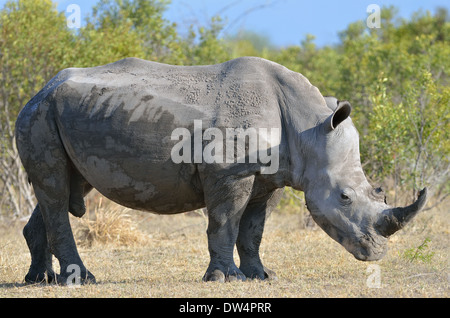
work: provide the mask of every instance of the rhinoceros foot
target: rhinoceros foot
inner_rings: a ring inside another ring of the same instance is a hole
[[[227,282],[240,281],[244,281],[246,280],[246,276],[234,265],[226,270],[216,269],[211,271],[208,269],[203,278],[203,281],[207,282],[210,281],[217,281],[222,283]]]
[[[50,284],[55,282],[55,280],[56,276],[54,272],[42,271],[37,271],[31,268],[25,277],[24,280],[26,284],[31,284],[48,283]]]
[[[33,270],[30,270],[25,277],[25,283],[30,284],[38,284],[42,283],[55,284],[62,285],[62,286],[79,284],[80,285],[91,284],[95,284],[96,280],[94,275],[88,271],[84,273],[81,273],[78,279],[73,276],[65,276],[57,274],[53,272],[43,271],[45,272],[37,272]]]
[[[95,276],[90,272],[86,270],[87,271],[82,271],[79,276],[75,276],[74,274],[68,275],[56,275],[55,283],[63,286],[76,285],[95,284],[96,282]]]
[[[248,279],[272,280],[277,280],[278,278],[275,272],[271,270],[264,266],[263,267],[257,266],[241,266],[240,268],[241,270],[245,275]]]

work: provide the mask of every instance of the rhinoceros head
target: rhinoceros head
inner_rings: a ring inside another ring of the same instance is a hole
[[[421,191],[416,202],[406,208],[393,208],[387,205],[385,197],[380,188],[374,188],[368,183],[360,163],[359,142],[359,135],[349,116],[352,108],[348,102],[337,102],[337,106],[333,113],[321,123],[304,136],[304,143],[309,144],[303,152],[306,164],[304,170],[304,189],[307,206],[314,220],[325,232],[342,245],[359,260],[369,261],[381,259],[386,254],[388,237],[401,228],[422,208],[426,200],[426,189]]]

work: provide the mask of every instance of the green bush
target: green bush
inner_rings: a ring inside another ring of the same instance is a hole
[[[435,202],[442,202],[450,192],[449,173],[450,133],[449,121],[450,99],[449,77],[450,65],[450,23],[446,9],[438,9],[433,16],[428,12],[417,12],[409,19],[397,19],[395,8],[382,8],[380,29],[367,29],[363,20],[353,23],[340,33],[340,44],[319,48],[314,44],[314,35],[307,35],[298,46],[276,48],[265,38],[250,34],[239,37],[219,37],[226,23],[218,16],[212,18],[208,26],[192,25],[188,36],[184,38],[177,33],[176,24],[165,19],[163,14],[170,2],[166,0],[100,0],[87,18],[87,23],[77,31],[68,29],[64,12],[57,12],[56,5],[49,0],[9,0],[0,11],[0,128],[2,132],[0,162],[0,215],[28,215],[33,207],[34,201],[31,188],[21,167],[14,144],[14,122],[20,109],[59,71],[64,68],[94,66],[109,63],[125,57],[133,56],[161,62],[185,65],[218,63],[239,56],[249,54],[268,58],[304,75],[325,94],[350,101],[354,109],[352,118],[360,133],[362,164],[369,178],[379,185],[393,186],[393,193],[388,192],[397,202],[397,193],[409,193],[402,200],[410,201],[420,187],[428,186]],[[281,206],[296,208],[299,204],[291,192],[286,191]]]

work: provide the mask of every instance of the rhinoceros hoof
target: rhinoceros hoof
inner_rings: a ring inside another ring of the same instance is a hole
[[[86,272],[82,272],[79,277],[77,277],[73,275],[67,275],[69,276],[63,275],[57,275],[56,279],[56,283],[59,285],[66,286],[73,286],[89,284],[95,284],[96,280],[94,275],[88,271]]]
[[[254,267],[241,267],[242,272],[245,274],[248,279],[272,280],[278,280],[277,276],[275,272],[265,267],[262,268],[264,269],[258,269]]]
[[[231,282],[241,280],[241,281],[245,281],[246,280],[246,276],[236,267],[235,268],[225,271],[225,272],[221,270],[217,269],[216,269],[212,271],[207,271],[203,277],[203,281],[207,282],[211,281],[226,282]]]
[[[40,272],[32,270],[30,270],[27,274],[24,279],[26,284],[33,284],[46,283],[50,284],[55,282],[56,280],[56,274],[52,271],[46,271]]]
[[[37,273],[29,272],[25,277],[25,283],[29,284],[44,283],[47,281],[46,277],[45,272]]]

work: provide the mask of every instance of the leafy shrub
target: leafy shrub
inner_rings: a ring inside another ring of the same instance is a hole
[[[421,261],[426,263],[430,263],[432,258],[434,254],[434,252],[430,251],[429,243],[431,242],[431,238],[425,238],[424,242],[420,245],[418,247],[414,247],[406,250],[403,253],[403,257],[412,262],[413,261]]]

